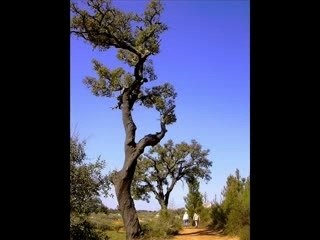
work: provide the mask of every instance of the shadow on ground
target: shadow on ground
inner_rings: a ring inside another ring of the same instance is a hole
[[[193,229],[194,231],[186,233],[181,233],[177,234],[177,236],[188,235],[203,235],[220,236],[224,236],[221,231],[219,232],[208,229]],[[186,229],[188,229],[187,227]]]

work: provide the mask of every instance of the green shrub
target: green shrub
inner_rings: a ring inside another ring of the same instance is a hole
[[[182,221],[179,216],[172,211],[170,210],[161,210],[159,216],[145,222],[146,223],[141,223],[142,230],[143,230],[145,235],[143,239],[164,239],[168,238],[173,235],[176,235],[182,227]]]
[[[250,240],[250,225],[245,225],[244,228],[243,226],[239,232],[239,234],[240,240]]]
[[[89,215],[88,220],[89,221],[95,226],[95,228],[101,231],[113,230],[113,227],[110,220],[109,219],[107,214],[103,213],[93,213]]]
[[[211,216],[212,214],[212,225],[215,230],[221,230],[225,228],[227,220],[227,216],[222,207],[221,204],[217,203],[215,203],[212,207]]]
[[[212,216],[213,226],[217,229],[225,230],[226,234],[241,236],[242,239],[249,239],[250,219],[250,177],[244,178],[240,177],[240,171],[237,169],[234,175],[230,175],[228,176],[226,185],[222,193],[222,200],[220,204],[216,203],[212,208]]]
[[[84,221],[80,221],[77,223],[71,224],[70,229],[70,240],[102,240],[106,238],[98,231],[96,231],[95,227],[93,224],[86,220],[82,220]]]
[[[211,213],[211,208],[205,208],[203,207],[200,212],[200,225],[203,226],[207,226],[212,222]]]
[[[242,224],[242,210],[239,205],[235,204],[234,203],[233,208],[230,209],[227,220],[226,228],[226,232],[229,234],[235,235],[239,232],[243,225]]]

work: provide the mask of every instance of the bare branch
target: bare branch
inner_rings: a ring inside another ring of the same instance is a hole
[[[147,154],[145,155],[153,162],[153,166],[157,174],[155,175],[157,178],[157,186],[158,192],[155,191],[155,188],[153,192],[156,196],[162,196],[163,194],[162,183],[165,178],[166,177],[160,176],[159,171],[159,169],[157,167],[157,159],[153,158],[151,155]],[[145,180],[146,182],[146,179]]]
[[[153,193],[156,194],[157,193],[155,189],[154,190],[154,186],[148,181],[149,180],[145,178],[144,181],[148,186]]]
[[[154,146],[159,143],[164,136],[167,131],[165,124],[162,121],[161,123],[161,131],[154,134],[149,134],[145,136],[138,142],[137,146],[139,149],[143,149],[148,146]]]
[[[171,183],[170,187],[167,187],[167,191],[165,195],[168,196],[169,196],[172,191],[178,180],[177,178],[173,178]]]

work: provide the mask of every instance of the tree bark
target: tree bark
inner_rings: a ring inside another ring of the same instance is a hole
[[[166,210],[168,207],[168,199],[159,199],[158,201],[160,205],[162,210]]]
[[[116,174],[115,181],[115,189],[118,202],[119,206],[119,210],[120,210],[126,232],[126,239],[129,240],[137,239],[141,236],[142,232],[141,225],[140,227],[138,216],[135,207],[134,202],[131,196],[131,185],[137,161],[137,159],[133,159],[133,164],[128,170],[128,171],[124,168]],[[132,161],[129,155],[125,162]]]
[[[132,118],[131,111],[129,93],[128,91],[124,91],[122,98],[123,102],[122,109],[122,118],[126,136],[124,145],[125,149],[125,159],[123,167],[120,171],[116,173],[114,180],[116,194],[121,214],[126,232],[126,239],[128,240],[139,239],[142,232],[137,213],[135,207],[134,202],[131,196],[131,185],[136,167],[138,158],[143,152],[144,148],[138,148],[135,142],[135,138],[136,126]]]
[[[153,146],[159,143],[167,131],[164,122],[160,122],[161,131],[154,134],[149,134],[145,136],[137,143],[135,142],[136,126],[132,118],[131,111],[136,99],[132,98],[133,94],[132,93],[136,87],[141,87],[141,82],[139,83],[142,77],[143,64],[146,58],[141,58],[135,68],[135,80],[129,89],[125,89],[122,94],[122,103],[121,107],[122,113],[122,119],[126,137],[124,145],[125,149],[125,159],[123,167],[120,171],[116,173],[114,180],[116,194],[121,214],[126,232],[126,239],[131,240],[138,239],[143,234],[133,200],[131,196],[131,185],[135,171],[138,157],[143,153],[146,146]]]
[[[167,209],[169,201],[169,198],[172,191],[176,183],[180,180],[183,175],[179,175],[178,173],[178,176],[172,180],[172,181],[169,188],[168,188],[166,193],[164,195],[163,191],[162,186],[162,180],[161,182],[158,178],[158,182],[157,189],[158,187],[158,192],[154,189],[152,190],[156,197],[161,207],[162,210]],[[149,185],[151,185],[150,182]],[[155,167],[156,169],[156,166]]]

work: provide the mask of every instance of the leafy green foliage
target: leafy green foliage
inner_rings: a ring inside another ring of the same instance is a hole
[[[102,212],[97,212],[99,213],[92,213],[88,215],[88,221],[95,226],[95,228],[102,232],[106,231],[107,230],[113,230],[113,225],[115,221],[109,216],[111,215],[109,212],[107,216],[107,214]]]
[[[129,87],[133,82],[133,76],[125,71],[123,68],[118,68],[111,70],[107,67],[97,60],[93,59],[92,61],[94,70],[95,70],[99,78],[98,79],[91,77],[87,77],[84,79],[84,83],[91,88],[92,93],[96,96],[100,96],[111,97],[113,92],[118,90],[123,87]]]
[[[133,239],[139,236],[141,232],[140,226],[135,211],[133,201],[129,193],[133,176],[136,166],[136,161],[148,146],[154,146],[160,142],[167,132],[166,125],[176,122],[175,107],[175,99],[177,95],[173,86],[168,83],[162,85],[145,87],[145,85],[157,79],[150,56],[160,53],[160,36],[168,27],[159,19],[163,9],[160,0],[151,0],[142,14],[122,11],[113,6],[111,0],[85,0],[81,5],[80,1],[72,0],[71,5],[71,32],[74,36],[79,37],[96,49],[104,51],[112,47],[117,50],[117,58],[134,71],[129,72],[123,68],[111,69],[94,59],[93,67],[97,77],[87,76],[83,81],[95,96],[111,98],[116,97],[117,103],[112,109],[120,109],[122,113],[122,119],[125,132],[125,156],[124,167],[119,172],[115,172],[110,179],[114,182],[120,210],[123,216],[129,213],[130,217],[123,217],[128,239]],[[160,125],[161,131],[154,134],[148,134],[138,141],[135,139],[137,127],[132,117],[133,106],[137,103],[147,108],[154,108],[160,113]],[[90,190],[82,197],[90,197],[88,193],[97,193],[99,187],[89,180]]]
[[[185,203],[185,208],[186,208],[190,217],[193,217],[194,213],[195,213],[199,214],[203,213],[204,208],[203,205],[203,197],[199,190],[200,185],[196,178],[192,177],[190,177],[187,179],[188,189],[189,187],[189,192],[185,198],[184,198],[186,205]],[[200,219],[202,220],[202,218],[200,214]]]
[[[165,209],[166,210],[161,210],[159,216],[156,217],[147,221],[143,224],[142,223],[142,228],[145,234],[144,238],[142,239],[167,239],[171,237],[172,235],[176,235],[182,227],[182,222],[180,216],[176,213],[174,211]]]
[[[234,175],[228,176],[226,185],[222,193],[223,199],[221,204],[214,204],[212,211],[213,224],[215,228],[224,229],[230,234],[242,236],[241,240],[245,239],[249,239],[250,219],[250,178],[241,178],[239,170],[237,169]]]
[[[96,231],[93,225],[89,221],[81,219],[80,221],[71,225],[70,230],[70,240],[100,240],[104,239],[101,234]]]
[[[105,165],[105,162],[99,159],[94,163],[85,163],[86,156],[85,151],[85,143],[83,140],[81,143],[77,137],[71,137],[70,140],[70,207],[71,212],[74,212],[78,214],[87,214],[91,212],[98,211],[104,211],[105,209],[101,201],[98,197],[100,195],[100,191],[105,193],[106,196],[110,187],[107,177],[102,176],[101,171]]]
[[[241,178],[239,170],[237,169],[234,176],[229,176],[227,180],[227,185],[224,189],[223,194],[224,198],[223,207],[227,215],[227,219],[226,229],[228,233],[235,234],[239,233],[240,229],[244,226],[249,224],[249,216],[250,214],[249,207],[250,179]]]
[[[150,88],[146,88],[142,91],[141,92],[139,97],[140,105],[142,105],[148,108],[154,108],[163,116],[164,116],[162,120],[164,123],[168,125],[172,123],[176,122],[176,118],[175,114],[171,111],[170,111],[166,114],[167,111],[175,106],[174,103],[174,99],[175,99],[177,95],[175,92],[174,88],[171,84],[167,83],[163,84],[163,85]]]
[[[240,239],[241,240],[250,240],[250,225],[247,225],[243,226],[240,230],[238,234]]]
[[[210,225],[212,222],[211,213],[210,208],[207,208],[203,207],[200,212],[200,225],[206,226],[210,226]]]
[[[126,13],[112,6],[112,0],[86,0],[89,10],[80,9],[74,0],[71,4],[71,8],[73,15],[71,23],[71,29],[74,34],[85,39],[92,46],[101,50],[105,50],[111,47],[122,48],[130,51],[125,53],[124,61],[131,62],[132,64],[136,63],[132,59],[134,53],[155,54],[159,53],[160,42],[159,41],[159,37],[161,33],[167,30],[167,26],[160,21],[160,16],[163,10],[161,3],[157,0],[150,1],[144,13],[140,15],[131,12]]]
[[[72,15],[71,26],[71,31],[74,35],[83,39],[94,47],[104,51],[112,47],[118,49],[117,58],[126,64],[130,67],[134,67],[134,73],[127,72],[122,68],[117,68],[112,70],[105,66],[97,60],[93,60],[93,67],[98,77],[85,77],[84,82],[95,96],[110,97],[114,97],[116,92],[120,92],[117,98],[119,104],[115,108],[120,108],[123,102],[122,97],[124,89],[128,90],[131,108],[136,102],[148,108],[153,107],[161,114],[163,123],[168,124],[172,124],[177,120],[173,110],[175,106],[174,102],[177,95],[172,85],[168,83],[150,88],[142,87],[146,82],[150,82],[156,80],[157,76],[154,71],[152,59],[147,59],[152,55],[158,54],[160,50],[160,35],[169,28],[160,21],[160,16],[163,10],[162,3],[158,0],[151,0],[148,5],[143,14],[138,14],[130,12],[126,13],[113,6],[111,0],[86,0],[87,7],[80,8],[76,1],[71,2],[71,11]]]
[[[132,193],[135,199],[141,199],[148,202],[150,198],[150,194],[153,193],[162,208],[166,208],[168,204],[170,194],[177,182],[180,180],[184,181],[191,178],[197,179],[200,178],[208,181],[211,179],[210,174],[211,173],[209,168],[212,166],[212,162],[207,158],[210,150],[203,150],[201,145],[196,140],[192,140],[190,144],[183,142],[179,144],[174,144],[173,140],[170,140],[163,145],[159,144],[150,149],[148,153],[139,158],[137,168],[134,177],[134,181],[132,187]]]
[[[225,229],[225,228],[227,221],[227,216],[222,207],[220,203],[216,202],[214,202],[214,204],[212,206],[212,225],[215,230],[221,230]]]
[[[101,171],[104,166],[104,162],[98,159],[95,163],[85,163],[86,158],[85,147],[85,142],[80,140],[75,136],[70,138],[70,209],[71,213],[70,230],[70,239],[75,240],[85,239],[86,240],[99,240],[103,239],[101,233],[98,232],[93,224],[88,220],[88,214],[94,212],[106,212],[107,208],[103,205],[101,200],[99,197],[100,192],[104,192],[107,196],[110,185],[106,177],[102,177]]]

